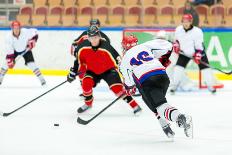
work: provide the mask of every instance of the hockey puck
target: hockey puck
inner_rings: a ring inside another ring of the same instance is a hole
[[[54,126],[59,126],[59,124],[57,123],[55,123]]]

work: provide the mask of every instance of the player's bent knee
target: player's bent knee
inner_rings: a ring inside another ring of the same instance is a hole
[[[122,94],[123,89],[123,85],[120,83],[116,84],[112,84],[110,87],[110,88],[116,95],[120,95],[121,92]]]
[[[87,77],[83,79],[82,82],[82,87],[84,91],[88,91],[92,89],[94,85],[94,82],[92,78],[88,77]]]

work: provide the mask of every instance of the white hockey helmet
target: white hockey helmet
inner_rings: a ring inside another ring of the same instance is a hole
[[[166,31],[162,30],[161,30],[159,31],[158,31],[156,35],[156,39],[166,39],[167,38],[167,34]]]

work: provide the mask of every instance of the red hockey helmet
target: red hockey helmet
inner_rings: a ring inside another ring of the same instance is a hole
[[[182,17],[182,23],[183,21],[187,21],[192,22],[193,20],[193,18],[191,14],[184,14]]]
[[[133,47],[137,45],[138,41],[137,37],[133,35],[128,35],[130,36],[124,36],[122,40],[122,47],[126,50],[128,50]]]
[[[13,21],[11,24],[11,28],[20,28],[21,27],[21,23],[18,21]]]

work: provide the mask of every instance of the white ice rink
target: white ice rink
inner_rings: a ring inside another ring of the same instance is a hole
[[[77,116],[76,109],[84,103],[79,98],[80,88],[78,79],[71,84],[66,83],[20,110],[7,117],[0,116],[0,155],[171,155],[175,154],[180,155],[232,155],[232,117],[231,113],[232,107],[232,81],[225,82],[225,88],[218,91],[216,95],[212,95],[207,91],[186,93],[182,92],[172,96],[168,94],[167,98],[170,104],[177,107],[182,112],[192,115],[194,126],[194,139],[187,139],[182,129],[177,128],[175,123],[172,123],[172,127],[176,134],[174,141],[169,140],[164,134],[154,115],[146,106],[142,101],[140,97],[135,98],[142,106],[143,112],[139,117],[135,117],[127,104],[122,101],[117,102],[100,116],[86,126],[81,125],[76,122]],[[0,87],[0,110],[4,112],[9,112],[33,99],[51,88],[66,80],[66,77],[46,77],[48,85],[46,88],[41,88],[39,81],[33,76],[7,75],[3,83]],[[116,98],[106,87],[103,82],[94,91],[95,98],[93,108],[86,113],[79,116],[85,119],[90,118]],[[53,123],[59,123],[60,127],[55,127]]]

